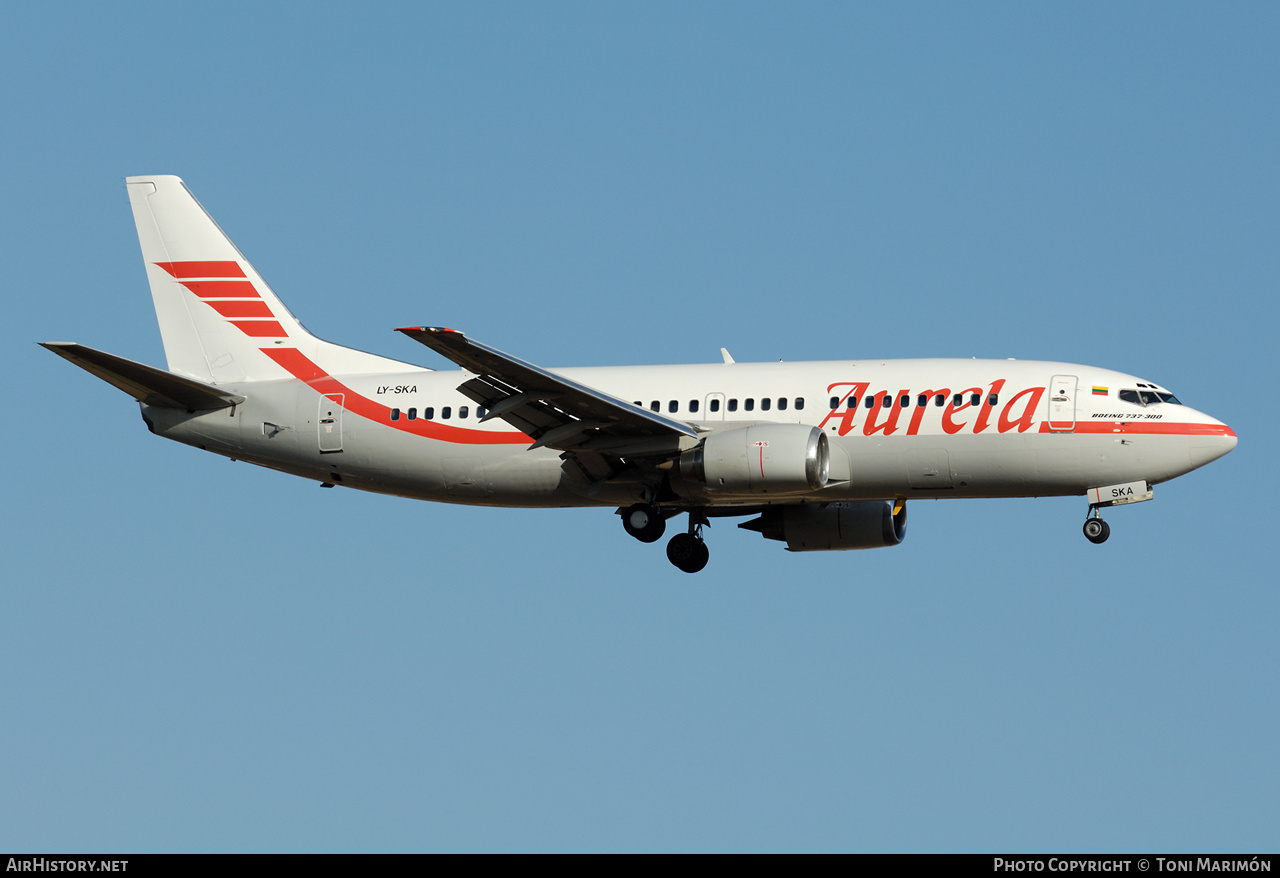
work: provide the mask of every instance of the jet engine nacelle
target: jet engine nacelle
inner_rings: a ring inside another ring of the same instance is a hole
[[[897,545],[905,538],[906,510],[904,501],[896,509],[893,501],[852,501],[813,505],[775,507],[765,511],[760,518],[738,525],[742,528],[759,531],[765,538],[785,541],[789,551],[817,551],[863,549]]]
[[[684,479],[705,485],[707,491],[728,494],[805,493],[820,489],[827,484],[830,466],[830,455],[827,437],[817,427],[795,424],[768,424],[710,433],[699,446],[680,456],[680,473]]]

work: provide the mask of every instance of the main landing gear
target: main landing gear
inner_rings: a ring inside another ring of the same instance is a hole
[[[1093,543],[1100,544],[1106,541],[1110,534],[1110,526],[1100,517],[1096,506],[1090,505],[1090,516],[1086,520],[1083,526],[1083,531],[1086,538]]]
[[[649,504],[637,503],[622,511],[623,526],[627,533],[641,542],[650,543],[655,542],[661,538],[665,530],[665,520],[657,507]]]
[[[709,524],[708,519],[699,511],[690,509],[689,514],[689,532],[675,535],[669,542],[667,548],[667,559],[679,569],[687,573],[695,573],[700,571],[708,564],[709,552],[702,535],[702,527]]]
[[[670,562],[684,573],[695,573],[701,571],[708,564],[709,552],[702,535],[702,528],[710,522],[700,510],[689,510],[689,532],[676,534],[668,543],[666,553]],[[627,533],[643,542],[652,543],[660,539],[665,531],[665,520],[660,510],[651,504],[637,503],[622,511],[623,526]]]

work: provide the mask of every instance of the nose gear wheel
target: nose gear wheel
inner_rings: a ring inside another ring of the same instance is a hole
[[[1083,526],[1084,535],[1089,541],[1095,544],[1100,544],[1106,541],[1110,534],[1110,526],[1099,516],[1097,505],[1090,505],[1090,514]]]

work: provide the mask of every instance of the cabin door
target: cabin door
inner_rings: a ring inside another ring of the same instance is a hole
[[[318,445],[320,453],[334,453],[343,451],[342,420],[343,407],[345,394],[328,394],[320,398],[318,412]]]
[[[1058,432],[1074,432],[1076,405],[1077,380],[1075,376],[1060,376],[1053,376],[1049,397],[1049,429]]]

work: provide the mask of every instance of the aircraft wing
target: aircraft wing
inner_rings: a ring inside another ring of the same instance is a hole
[[[591,452],[620,457],[670,456],[682,449],[681,439],[694,439],[699,433],[693,427],[566,378],[467,338],[462,332],[438,327],[405,327],[398,330],[476,375],[459,386],[459,391],[488,410],[484,419],[500,418],[535,439],[530,448],[549,447],[568,452]]]

